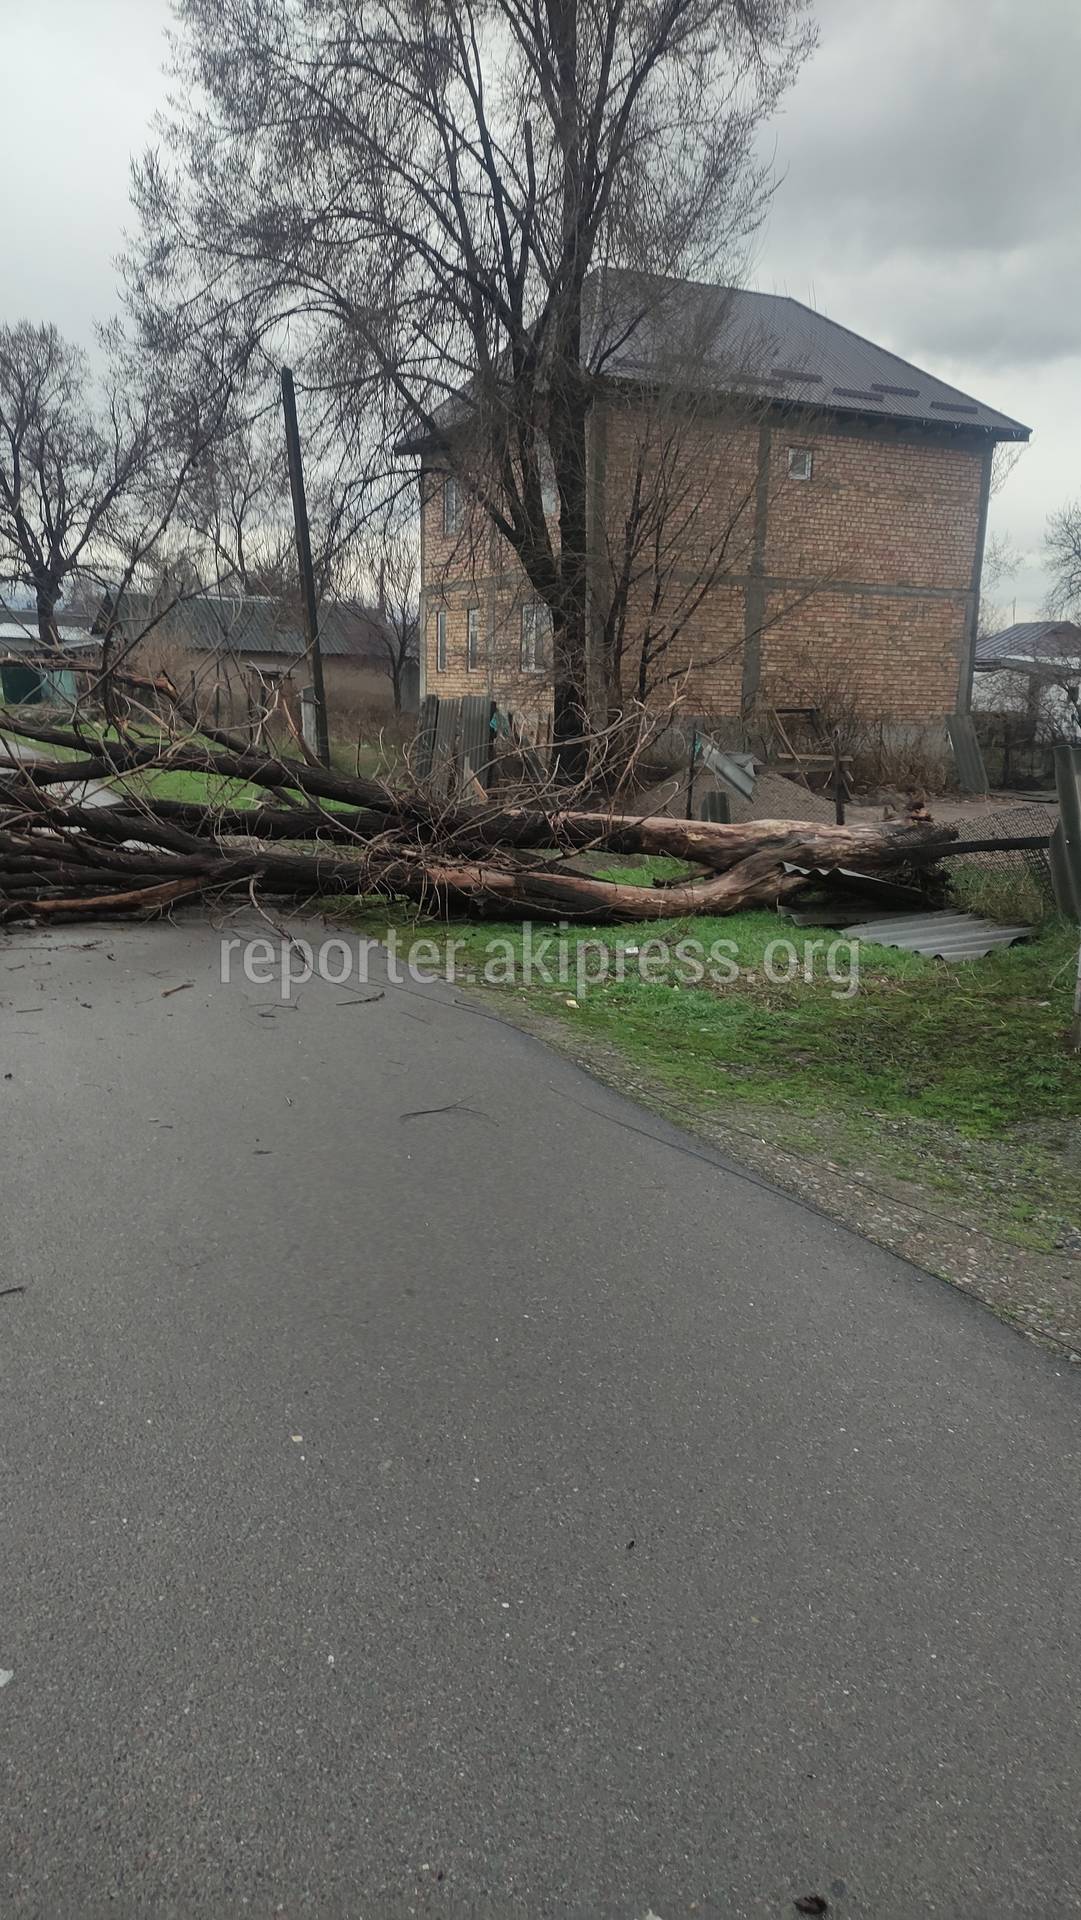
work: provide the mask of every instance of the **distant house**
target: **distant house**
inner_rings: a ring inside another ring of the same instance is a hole
[[[1081,626],[1066,619],[1016,623],[977,641],[972,706],[977,711],[1028,717],[1033,731],[1048,739],[1081,740]]]
[[[224,700],[234,718],[250,692],[261,706],[267,687],[280,683],[285,697],[294,702],[309,679],[304,632],[297,612],[285,601],[269,596],[246,594],[125,594],[116,612],[106,604],[94,623],[100,635],[112,617],[130,665],[149,674],[164,668],[183,690],[194,681],[201,701]],[[338,602],[319,611],[319,635],[329,715],[347,721],[392,708],[389,646],[394,639],[384,614],[359,602]],[[406,676],[406,705],[416,706],[416,672]]]
[[[981,636],[977,642],[975,663],[977,670],[984,671],[997,667],[1005,660],[1033,663],[1066,661],[1081,659],[1081,626],[1069,620],[1046,620],[1017,623],[990,635]]]

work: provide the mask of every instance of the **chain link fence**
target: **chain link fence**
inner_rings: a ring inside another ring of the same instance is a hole
[[[1049,854],[1046,847],[1015,848],[1007,846],[965,854],[947,862],[953,892],[961,904],[992,917],[1038,921],[1055,912],[1055,895]],[[958,824],[962,842],[1044,836],[1049,840],[1057,821],[1056,809],[1037,803],[1023,803],[968,817]]]

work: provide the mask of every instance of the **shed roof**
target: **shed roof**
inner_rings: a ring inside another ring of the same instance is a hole
[[[1048,621],[1016,623],[993,634],[978,639],[975,658],[977,667],[999,664],[1007,660],[1014,662],[1033,660],[1057,661],[1081,658],[1081,626],[1068,620]]]
[[[275,597],[237,593],[216,595],[202,594],[181,597],[161,615],[157,631],[196,651],[222,651],[299,658],[306,653],[306,640],[297,614]],[[388,631],[386,619],[378,610],[351,600],[324,605],[319,612],[319,644],[323,656],[374,660],[385,667],[386,653],[382,636]],[[121,622],[148,624],[153,617],[153,600],[145,595],[125,595],[121,609]]]
[[[0,621],[0,652],[26,652],[36,654],[41,652],[41,643],[34,614],[29,613],[23,618],[7,618]],[[86,626],[62,622],[57,628],[60,646],[66,649],[85,648],[93,642]]]

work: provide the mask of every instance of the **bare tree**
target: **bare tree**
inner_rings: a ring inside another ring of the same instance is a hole
[[[1045,539],[1045,553],[1052,581],[1048,604],[1052,614],[1063,617],[1081,617],[1081,498],[1067,504],[1050,515],[1047,524]]]
[[[379,637],[387,658],[387,670],[391,680],[395,714],[401,714],[406,673],[418,660],[420,567],[417,543],[402,530],[390,535],[378,553],[376,568],[378,583],[378,612],[382,616]]]
[[[1015,572],[1020,564],[1021,556],[1013,545],[1008,534],[1004,532],[989,536],[985,544],[983,559],[978,620],[978,632],[981,639],[998,630],[1006,623],[1005,610],[999,597],[1003,585]]]
[[[510,0],[397,8],[386,0],[181,0],[178,66],[183,105],[162,131],[170,162],[150,153],[134,175],[144,241],[129,265],[130,296],[149,340],[225,319],[239,344],[276,339],[287,320],[326,386],[375,442],[435,448],[512,550],[553,620],[556,740],[567,742],[585,728],[587,703],[588,547],[587,425],[595,384],[619,343],[590,294],[590,276],[609,262],[659,274],[714,276],[760,219],[770,187],[754,138],[812,43],[803,0],[558,0],[541,10]],[[555,515],[544,510],[547,476],[554,482]]]
[[[255,420],[240,418],[230,421],[227,428],[196,465],[181,500],[178,517],[185,541],[198,558],[200,575],[209,582],[243,592],[268,592],[288,569],[291,537],[288,521],[289,495],[281,421],[265,414]]]
[[[55,326],[24,323],[0,329],[0,573],[9,573],[33,589],[39,641],[46,651],[58,645],[56,608],[65,590],[77,580],[84,599],[95,590],[125,588],[153,558],[165,538],[188,480],[221,428],[227,404],[227,381],[213,377],[205,341],[186,369],[197,377],[185,387],[178,363],[169,379],[156,371],[152,379],[115,333],[104,340],[110,371],[101,382],[94,379],[85,352],[62,337]]]
[[[23,323],[0,328],[0,569],[20,578],[35,593],[38,633],[43,648],[57,645],[56,606],[65,584],[88,556],[121,538],[125,511],[147,464],[152,434],[147,400],[131,399],[114,389],[99,397],[94,394],[87,357],[81,349],[62,338],[55,326]]]

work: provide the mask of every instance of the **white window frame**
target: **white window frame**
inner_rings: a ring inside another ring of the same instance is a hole
[[[438,673],[447,672],[447,614],[445,609],[439,609],[435,615],[435,666]]]
[[[447,536],[456,535],[460,530],[462,523],[462,504],[461,487],[457,476],[450,474],[444,476],[443,485],[443,533]]]
[[[813,474],[813,452],[811,448],[790,446],[787,450],[788,475],[791,479],[802,482],[811,481]]]
[[[477,670],[481,665],[481,633],[480,620],[481,610],[479,606],[470,606],[467,611],[467,670]]]
[[[538,658],[538,653],[551,636],[551,613],[546,603],[535,601],[523,605],[521,609],[520,642],[520,670],[524,673],[543,673],[548,670],[546,662]]]

